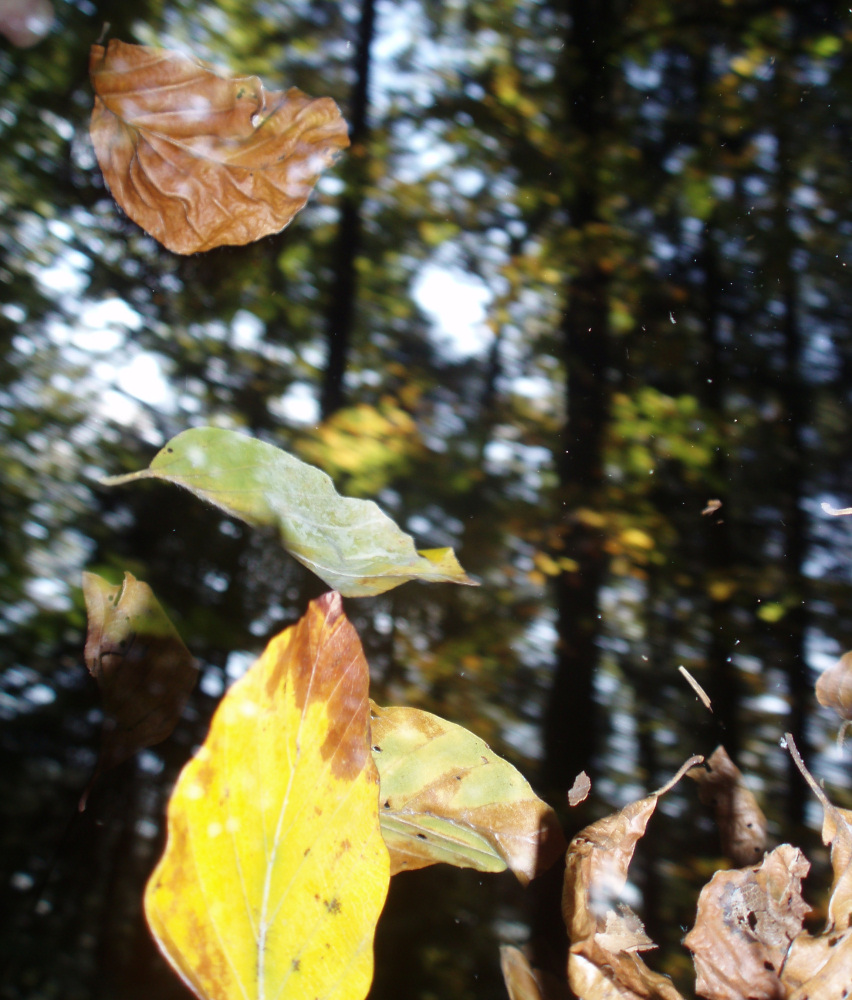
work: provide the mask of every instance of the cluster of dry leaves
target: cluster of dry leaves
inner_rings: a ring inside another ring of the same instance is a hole
[[[714,809],[725,855],[738,867],[717,872],[700,893],[694,926],[682,942],[694,957],[696,994],[709,1000],[844,1000],[852,995],[852,811],[836,808],[807,770],[789,733],[784,740],[803,776],[824,808],[823,842],[830,846],[833,877],[824,930],[815,936],[803,927],[810,908],[802,897],[802,882],[811,867],[801,850],[786,843],[765,854],[767,821],[737,767],[722,746],[705,762],[692,757],[665,787],[582,830],[569,844],[562,907],[570,942],[566,984],[532,969],[522,951],[512,947],[501,948],[502,968],[511,1000],[554,1000],[571,996],[584,1000],[685,1000],[670,979],[648,968],[640,953],[655,947],[636,914],[619,901],[634,851],[661,796],[686,772],[699,783],[700,800]],[[847,721],[852,719],[852,653],[848,653],[821,676],[817,684],[817,699]]]
[[[660,796],[687,772],[699,782],[701,799],[714,806],[725,849],[736,868],[716,873],[700,895],[695,924],[683,942],[695,959],[697,994],[710,1000],[841,1000],[852,995],[852,812],[835,808],[810,775],[788,736],[790,752],[824,808],[823,841],[830,846],[833,878],[825,930],[813,936],[802,924],[809,910],[800,890],[810,864],[798,848],[785,844],[764,855],[767,823],[736,766],[720,746],[706,763],[693,757],[665,787],[584,829],[569,844],[562,910],[570,940],[567,982],[555,982],[533,970],[520,950],[507,947],[502,950],[503,972],[512,1000],[540,1000],[573,995],[583,1000],[683,1000],[671,980],[647,967],[640,954],[653,946],[637,916],[619,901],[636,844],[643,835]],[[347,128],[331,98],[311,99],[296,89],[268,93],[256,77],[228,77],[184,55],[113,41],[92,47],[90,70],[96,96],[90,131],[98,159],[113,195],[130,217],[173,252],[188,254],[227,244],[243,244],[284,228],[305,204],[321,171],[348,145]],[[91,620],[86,662],[103,687],[107,720],[101,766],[107,767],[168,735],[195,680],[196,666],[149,593],[129,577],[119,589],[90,576],[85,592]],[[852,719],[852,654],[847,654],[817,685],[817,697],[847,720]],[[128,646],[129,637],[155,655],[141,666]],[[586,787],[572,790],[572,805],[588,792]],[[9,35],[9,16],[0,26]]]

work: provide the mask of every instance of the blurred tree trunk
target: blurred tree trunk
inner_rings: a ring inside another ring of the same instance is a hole
[[[707,725],[721,730],[721,740],[734,761],[738,757],[741,745],[739,718],[741,687],[738,672],[733,662],[734,635],[733,616],[733,589],[736,576],[731,539],[732,523],[738,513],[724,489],[722,495],[706,499],[720,499],[723,505],[718,511],[708,513],[703,523],[709,597],[710,636],[706,655],[708,671],[707,692],[713,706],[713,717],[706,720]],[[703,328],[707,377],[703,382],[703,402],[714,418],[714,424],[724,435],[727,424],[724,397],[727,380],[722,358],[724,347],[721,338],[721,281],[718,252],[715,240],[716,216],[711,216],[704,231],[701,263],[704,283]],[[717,449],[711,471],[712,482],[728,486],[730,475],[727,449],[724,444]]]
[[[347,188],[342,200],[339,227],[332,261],[333,283],[331,299],[326,319],[327,360],[320,402],[321,414],[324,420],[345,404],[344,378],[350,353],[357,295],[356,263],[361,249],[362,230],[361,217],[368,162],[367,148],[368,132],[369,85],[371,63],[370,48],[374,36],[375,18],[375,0],[362,0],[355,64],[355,79],[349,111],[349,122],[351,146],[348,152]]]
[[[569,5],[571,23],[566,53],[571,65],[566,68],[565,114],[583,152],[582,162],[573,166],[566,207],[572,228],[585,236],[579,267],[568,280],[561,336],[565,381],[566,417],[557,462],[565,518],[564,555],[576,562],[577,571],[561,573],[555,580],[558,642],[553,680],[545,717],[543,777],[546,788],[564,794],[580,770],[592,771],[597,727],[593,688],[597,657],[599,593],[607,565],[602,531],[581,514],[582,509],[594,508],[603,478],[603,441],[608,412],[607,370],[609,350],[608,325],[608,278],[594,249],[603,225],[600,212],[597,167],[606,122],[610,75],[606,62],[607,39],[612,27],[613,3],[585,0]]]
[[[775,104],[778,175],[778,184],[772,233],[774,247],[778,247],[777,268],[778,296],[782,302],[783,364],[780,386],[783,418],[779,423],[783,463],[777,487],[782,503],[784,590],[781,596],[787,611],[778,623],[778,641],[786,674],[790,708],[788,726],[803,757],[809,758],[806,727],[808,702],[811,695],[805,649],[806,617],[803,569],[807,553],[807,530],[803,499],[804,456],[806,448],[803,433],[807,423],[807,387],[802,379],[804,346],[799,317],[799,294],[796,256],[801,250],[789,219],[793,209],[792,138],[787,116],[795,116],[799,96],[789,77],[789,68],[778,65],[778,98]],[[793,761],[788,758],[787,821],[799,827],[803,826],[807,789]]]

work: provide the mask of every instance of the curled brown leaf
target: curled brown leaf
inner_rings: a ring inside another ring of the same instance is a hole
[[[178,53],[111,40],[108,46],[92,45],[89,72],[96,95],[90,129],[97,158],[113,196],[129,217],[170,250],[185,255],[223,245],[242,245],[283,229],[306,202],[322,170],[349,144],[346,126],[331,98],[312,99],[294,87],[286,92],[267,92],[258,77],[233,77],[220,74],[199,61]]]
[[[816,698],[821,705],[832,709],[844,720],[852,720],[852,652],[847,652],[837,661],[820,675],[816,683]]]
[[[766,819],[753,794],[746,786],[741,772],[732,761],[724,747],[718,746],[705,764],[705,768],[697,768],[689,774],[699,785],[699,797],[703,803],[712,807],[719,827],[723,851],[739,867],[754,864],[760,859],[766,847],[767,831]]]
[[[700,894],[695,925],[683,943],[692,951],[696,970],[696,992],[709,1000],[780,1000],[785,995],[780,975],[791,943],[801,931],[803,919],[809,910],[801,895],[801,883],[810,868],[809,863],[798,849],[785,844],[768,854],[760,866],[717,872]]]
[[[619,812],[591,824],[573,838],[567,852],[562,908],[571,943],[568,962],[568,983],[576,995],[587,1000],[683,1000],[668,978],[650,969],[637,953],[653,946],[636,915],[618,902],[636,845],[645,832],[658,800],[690,768],[703,761],[702,757],[689,759],[670,782],[644,799],[631,803]]]

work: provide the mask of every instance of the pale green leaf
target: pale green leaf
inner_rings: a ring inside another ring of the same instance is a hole
[[[509,867],[523,884],[548,868],[567,847],[553,809],[537,797],[526,780],[511,764],[497,756],[482,739],[460,726],[421,710],[403,707],[381,708],[372,704],[371,743],[381,782],[380,820],[383,835],[390,852],[392,873],[420,868],[439,862],[495,873]]]
[[[104,485],[119,485],[150,477],[174,483],[251,525],[275,527],[286,550],[333,589],[348,597],[378,595],[412,579],[476,585],[464,572],[450,548],[417,551],[411,536],[403,532],[374,502],[340,496],[327,474],[267,443],[226,429],[198,428],[185,431],[170,441],[154,458],[147,470],[103,480]]]

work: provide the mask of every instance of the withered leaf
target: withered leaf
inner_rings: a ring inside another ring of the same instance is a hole
[[[567,984],[558,980],[553,976],[543,971],[532,968],[524,952],[519,948],[503,944],[500,948],[500,959],[501,969],[510,1000],[570,1000]]]
[[[671,781],[648,797],[631,803],[619,812],[591,824],[574,837],[568,849],[562,907],[571,942],[568,963],[568,983],[577,996],[589,1000],[683,1000],[668,978],[650,969],[636,953],[651,946],[639,919],[627,907],[618,905],[618,898],[627,879],[628,870],[637,842],[643,835],[660,796],[670,789],[688,769],[703,761],[702,757],[689,759]]]
[[[84,656],[87,668],[100,687],[104,716],[101,754],[93,782],[99,773],[117,765],[138,751],[167,739],[176,725],[198,675],[196,663],[148,586],[126,572],[122,585],[114,586],[94,573],[83,573],[83,590],[88,619],[88,630]],[[87,791],[80,802],[80,809],[85,807]]]
[[[760,866],[717,872],[700,894],[695,925],[683,942],[693,953],[696,972],[696,992],[709,1000],[780,1000],[784,995],[781,973],[791,943],[801,931],[803,919],[809,910],[801,895],[801,883],[810,868],[809,863],[798,849],[785,844],[768,853]]]
[[[702,803],[713,807],[721,838],[723,852],[739,867],[755,864],[761,857],[766,847],[767,831],[766,819],[753,794],[746,786],[741,773],[729,756],[723,746],[719,746],[707,760],[704,768],[696,768],[689,774],[699,785],[699,797]]]
[[[258,77],[234,77],[223,75],[199,61],[179,53],[111,40],[107,47],[92,45],[89,70],[95,95],[90,131],[97,158],[112,194],[129,217],[170,250],[184,255],[224,245],[243,245],[285,228],[306,202],[322,170],[349,144],[346,126],[331,98],[312,99],[294,87],[285,92],[267,92]]]
[[[812,936],[803,930],[793,941],[781,976],[785,989],[784,1000],[837,1000],[850,994],[852,962],[852,811],[836,808],[806,768],[790,734],[784,736],[792,758],[824,808],[823,843],[831,845],[831,861],[833,877],[826,927],[820,936]]]
[[[571,807],[574,807],[585,801],[591,789],[591,782],[589,777],[585,771],[581,771],[575,778],[571,788],[568,793],[568,802]]]
[[[816,698],[821,705],[832,709],[844,720],[852,720],[852,652],[848,652],[820,675],[816,683]]]

